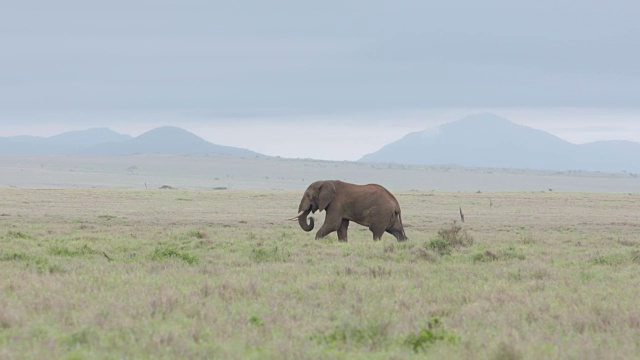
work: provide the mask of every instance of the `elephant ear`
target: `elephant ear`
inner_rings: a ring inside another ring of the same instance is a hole
[[[334,183],[329,181],[322,184],[319,189],[318,200],[318,206],[320,211],[324,211],[326,208],[334,198],[336,194],[336,189]]]

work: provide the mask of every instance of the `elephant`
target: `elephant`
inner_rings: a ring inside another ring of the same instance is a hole
[[[317,232],[314,239],[320,239],[337,230],[338,241],[347,242],[347,231],[350,221],[368,227],[373,234],[373,241],[380,240],[385,231],[395,236],[398,241],[403,241],[407,239],[402,223],[400,206],[395,197],[385,188],[377,184],[358,185],[336,180],[324,180],[315,182],[308,186],[302,197],[298,208],[299,214],[288,220],[297,220],[303,230],[309,232],[314,228],[314,220],[312,216],[307,223],[307,216],[318,211],[326,211],[325,222]]]

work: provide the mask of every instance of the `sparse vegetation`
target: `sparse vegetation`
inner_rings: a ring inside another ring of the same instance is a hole
[[[473,254],[473,262],[484,262],[502,260],[523,260],[527,257],[520,251],[512,246],[508,246],[507,248],[497,251],[485,250],[484,252]]]
[[[473,237],[460,225],[455,221],[453,221],[451,227],[443,228],[438,231],[438,238],[441,239],[447,243],[452,247],[469,246],[473,244]]]
[[[473,243],[473,237],[460,225],[456,221],[452,221],[452,225],[438,230],[437,237],[433,238],[429,242],[424,244],[424,246],[427,250],[431,250],[441,255],[450,255],[454,248],[471,246]]]
[[[31,238],[30,236],[22,232],[18,231],[11,231],[11,230],[7,232],[6,237],[8,238],[27,239]]]
[[[277,245],[270,249],[262,247],[252,248],[250,256],[252,260],[259,263],[264,262],[278,262],[287,261],[291,256],[290,252],[282,248],[279,249]]]
[[[426,351],[429,347],[438,342],[447,342],[453,344],[457,344],[459,340],[458,336],[454,333],[445,329],[439,318],[435,317],[429,320],[425,328],[416,333],[411,333],[404,339],[404,344],[412,348],[414,352]]]
[[[494,206],[487,206],[487,192],[454,193],[411,191],[394,193],[401,204],[409,241],[399,243],[387,233],[380,242],[372,242],[369,230],[354,224],[347,243],[338,242],[335,235],[317,241],[294,222],[283,221],[296,211],[300,191],[265,191],[157,190],[154,185],[147,190],[97,189],[67,189],[51,191],[15,188],[4,188],[0,212],[12,213],[0,219],[0,358],[322,358],[378,358],[383,359],[448,358],[527,359],[552,358],[634,358],[640,351],[640,313],[637,308],[637,275],[640,264],[639,210],[635,195],[568,193],[564,192],[490,193]],[[462,202],[469,217],[464,224],[450,222],[451,208]],[[322,225],[324,213],[316,214],[317,227]]]
[[[174,249],[174,248],[167,247],[165,248],[156,248],[152,254],[151,257],[152,260],[159,260],[176,259],[181,260],[190,265],[197,264],[199,261],[198,257],[187,252],[182,252]]]
[[[326,333],[315,337],[322,344],[342,349],[354,347],[355,348],[364,347],[370,350],[374,350],[383,349],[389,346],[392,341],[389,330],[391,323],[387,320],[369,319],[363,322],[344,321],[340,324]]]

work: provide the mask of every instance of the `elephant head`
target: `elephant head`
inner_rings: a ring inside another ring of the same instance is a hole
[[[314,213],[317,211],[324,211],[329,205],[336,195],[336,188],[332,181],[318,181],[311,184],[306,190],[300,202],[298,209],[298,214],[290,220],[298,220],[300,227],[305,231],[311,231],[314,227],[314,220],[311,216],[307,224],[307,217],[310,213]]]

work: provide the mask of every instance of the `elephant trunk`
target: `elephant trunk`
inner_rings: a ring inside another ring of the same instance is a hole
[[[307,223],[307,217],[312,209],[308,208],[300,215],[297,217],[300,226],[304,231],[308,232],[314,229],[314,221],[313,217],[309,218],[309,223]]]

